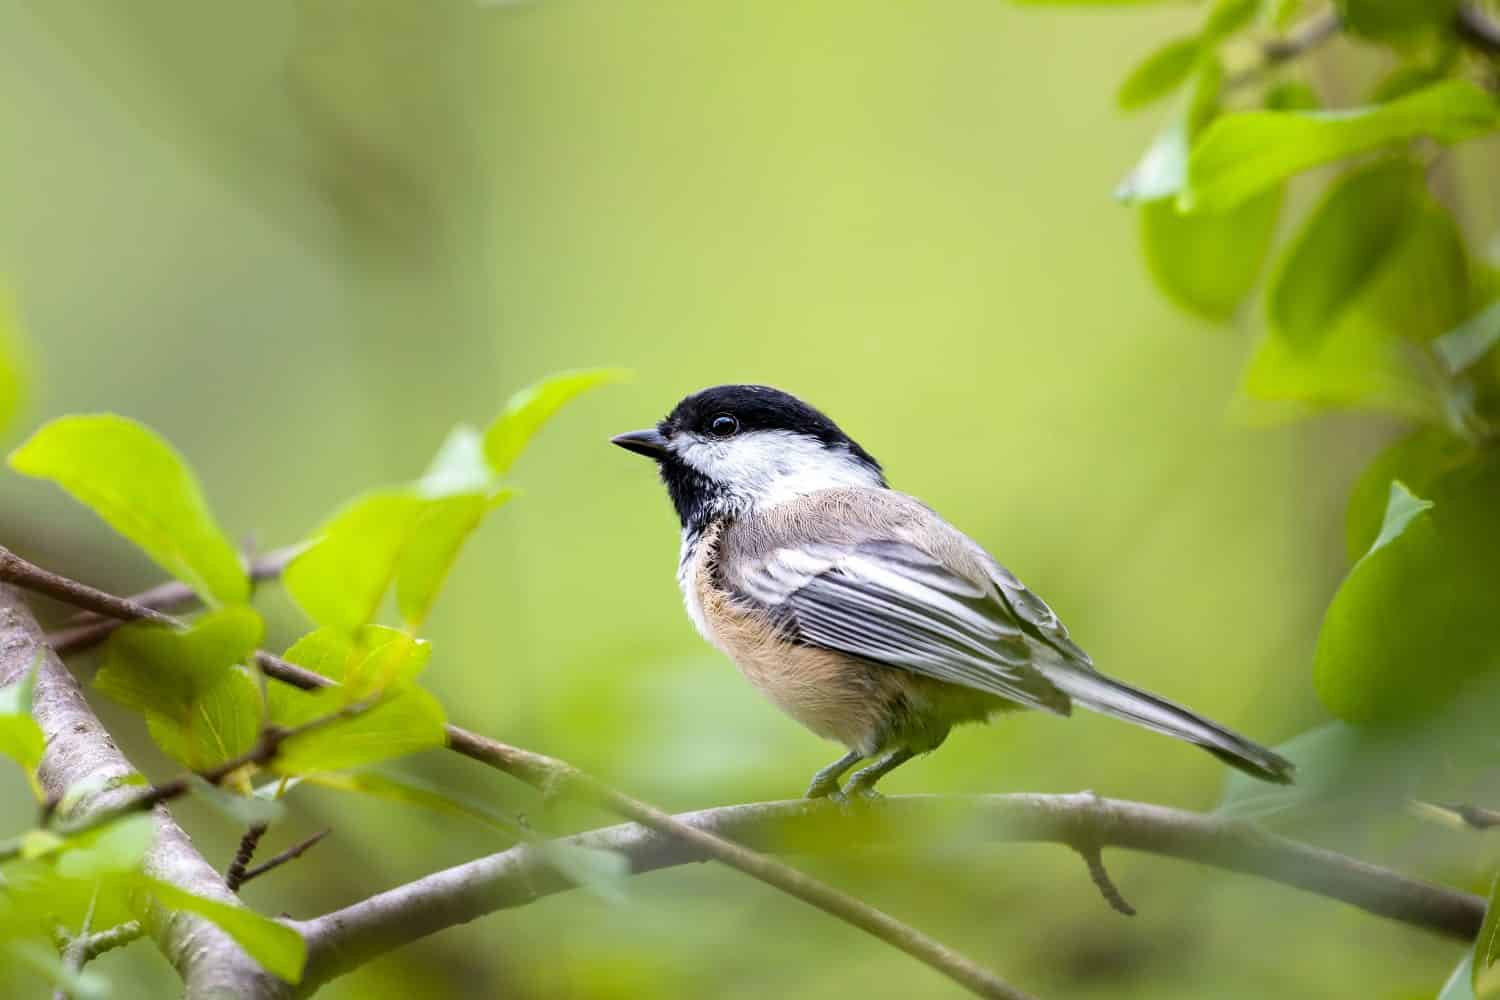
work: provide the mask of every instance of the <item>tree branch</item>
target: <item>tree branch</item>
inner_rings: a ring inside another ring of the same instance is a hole
[[[280,852],[261,864],[244,872],[238,883],[242,885],[300,857],[319,843],[331,833],[332,829],[325,829]]]
[[[1456,18],[1456,30],[1460,38],[1470,45],[1492,55],[1500,55],[1500,26],[1488,16],[1478,3],[1465,2],[1459,8]]]
[[[763,850],[798,850],[810,845],[901,845],[928,839],[940,828],[946,843],[955,841],[1038,842],[1117,847],[1177,858],[1261,878],[1348,903],[1374,914],[1466,941],[1479,933],[1485,902],[1474,895],[1420,881],[1340,854],[1274,836],[1246,822],[1082,793],[1074,795],[1015,794],[958,798],[919,795],[889,797],[852,816],[829,804],[800,800],[729,806],[679,815],[676,822]],[[301,990],[312,990],[381,954],[438,931],[501,909],[522,906],[574,886],[532,847],[524,845],[441,871],[317,918],[293,923],[309,943],[309,959]],[[634,875],[709,859],[694,845],[635,824],[624,824],[569,837],[565,843],[623,853]]]
[[[1224,83],[1224,90],[1233,90],[1250,84],[1264,77],[1271,69],[1297,58],[1321,45],[1335,36],[1341,28],[1341,20],[1336,11],[1331,10],[1319,16],[1308,20],[1295,31],[1285,36],[1266,41],[1260,48],[1261,62],[1230,76]]]
[[[675,819],[671,815],[614,790],[563,761],[511,746],[450,725],[446,728],[449,747],[477,761],[509,773],[549,795],[566,794],[589,801],[664,834],[677,837],[708,856],[787,893],[857,927],[925,963],[980,996],[1002,1000],[1028,1000],[1024,994],[969,959],[876,908],[781,863]],[[84,609],[119,618],[156,621],[180,627],[181,622],[157,611],[46,571],[5,550],[0,550],[0,579],[41,590]],[[260,650],[255,661],[267,675],[307,690],[329,686],[333,681]]]
[[[128,614],[121,616],[106,616],[90,610],[79,620],[48,634],[48,642],[60,657],[84,651],[101,643],[127,620],[135,620]],[[169,612],[196,604],[200,597],[186,584],[173,581],[146,590],[127,599],[133,611],[142,608],[163,612]],[[291,558],[301,550],[300,545],[277,550],[249,562],[249,575],[253,584],[278,578]],[[76,605],[76,592],[60,599]],[[5,560],[0,557],[0,567]]]
[[[39,768],[39,781],[48,796],[59,800],[66,790],[86,778],[104,781],[101,791],[80,801],[72,814],[81,817],[112,810],[135,794],[125,779],[135,772],[85,701],[74,678],[43,641],[42,631],[24,601],[10,587],[0,585],[0,688],[17,683],[29,671],[39,649],[42,653],[31,712],[47,738],[46,753]],[[169,913],[155,907],[147,920],[147,930],[182,977],[190,996],[250,996],[249,987],[260,988],[262,980],[249,981],[244,972],[249,959],[227,935],[206,921],[186,913]],[[157,810],[157,834],[142,863],[146,874],[197,895],[232,905],[241,905],[165,810]]]
[[[250,826],[242,837],[235,854],[225,873],[226,886],[232,892],[238,892],[241,886],[246,880],[246,869],[253,859],[255,850],[269,827],[263,823],[255,823]]]

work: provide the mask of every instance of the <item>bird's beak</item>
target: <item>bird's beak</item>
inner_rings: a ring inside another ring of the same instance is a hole
[[[668,441],[656,428],[623,433],[612,438],[611,443],[625,449],[650,458],[660,458],[668,451]]]

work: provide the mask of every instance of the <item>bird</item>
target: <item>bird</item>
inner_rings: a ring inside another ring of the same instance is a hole
[[[987,722],[1005,712],[1029,708],[1067,717],[1076,705],[1201,746],[1233,767],[1270,783],[1291,784],[1295,767],[1286,758],[1174,702],[1102,674],[1049,607],[976,542],[919,500],[889,487],[881,464],[818,408],[769,385],[712,386],[685,397],[655,427],[614,436],[612,444],[654,460],[682,526],[677,577],[688,613],[702,637],[725,654],[776,706],[819,737],[843,744],[848,752],[815,774],[805,795],[845,802],[878,797],[876,782],[914,757],[938,749],[956,724]],[[845,774],[868,759],[843,785]]]

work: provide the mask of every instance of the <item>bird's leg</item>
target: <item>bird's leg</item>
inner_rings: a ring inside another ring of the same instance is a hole
[[[851,750],[841,758],[816,772],[806,793],[807,798],[814,799],[828,796],[838,790],[840,779],[853,765],[862,759],[864,755],[856,750]]]
[[[856,797],[871,798],[878,798],[879,794],[874,790],[874,786],[882,777],[916,756],[912,750],[905,748],[900,748],[889,753],[874,763],[863,768],[855,773],[844,788],[842,794],[846,800],[852,800]]]

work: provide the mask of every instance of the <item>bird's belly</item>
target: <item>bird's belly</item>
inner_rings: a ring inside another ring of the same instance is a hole
[[[714,583],[710,564],[715,554],[718,530],[712,529],[699,538],[685,538],[678,576],[689,615],[704,638],[727,655],[751,683],[779,708],[815,734],[869,754],[900,746],[924,753],[941,743],[952,725],[985,719],[993,712],[1015,705],[990,694],[924,677],[898,667],[873,663],[837,652],[787,641],[763,613],[734,600]]]

